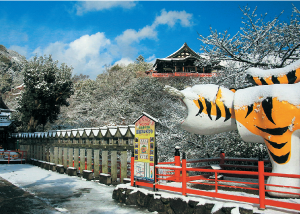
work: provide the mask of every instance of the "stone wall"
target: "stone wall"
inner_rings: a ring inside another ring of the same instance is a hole
[[[122,184],[117,186],[113,192],[112,198],[116,201],[120,203],[124,203],[127,205],[135,205],[139,207],[144,208],[151,212],[154,212],[170,214],[208,214],[212,213],[217,214],[237,213],[244,214],[253,214],[253,206],[246,204],[241,204],[226,202],[220,202],[212,201],[208,199],[204,199],[200,197],[186,197],[174,194],[170,194],[163,192],[156,192],[140,188],[131,187],[129,184]]]

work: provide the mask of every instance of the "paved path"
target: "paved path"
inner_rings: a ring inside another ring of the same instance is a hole
[[[31,194],[12,184],[6,180],[1,177],[0,178],[0,213],[5,214],[25,214],[30,213],[34,214],[43,213],[55,213],[56,210],[52,207],[38,198]]]
[[[112,193],[115,187],[113,186],[107,186],[95,181],[87,181],[78,177],[72,177],[65,174],[61,174],[43,169],[38,167],[27,164],[2,164],[0,167],[1,184],[0,189],[0,214],[12,214],[16,213],[20,214],[27,213],[37,214],[41,213],[46,214],[58,213],[85,214],[96,214],[100,213],[111,214],[138,214],[151,213],[146,210],[135,207],[131,207],[115,202],[112,198]]]

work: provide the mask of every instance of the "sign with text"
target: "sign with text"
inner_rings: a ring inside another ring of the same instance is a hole
[[[154,175],[155,153],[155,119],[150,117],[151,116],[143,115],[135,122],[135,131],[134,154],[134,174],[135,178],[140,179],[154,181]]]

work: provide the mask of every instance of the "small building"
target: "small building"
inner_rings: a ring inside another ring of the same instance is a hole
[[[10,117],[11,115],[12,110],[9,109],[5,104],[2,99],[2,97],[0,97],[0,149],[2,149],[2,148],[6,150],[9,149],[14,149],[14,144],[11,144],[9,140],[11,135],[11,133],[13,133],[15,129],[15,126],[13,122]]]
[[[195,64],[196,60],[197,61],[205,60],[201,56],[194,51],[185,43],[184,43],[182,47],[174,53],[170,55],[165,58],[158,59],[157,58],[152,70],[145,72],[149,75],[155,77],[159,77],[182,76],[208,76],[206,77],[216,76],[216,70],[217,62],[215,65],[203,67]]]

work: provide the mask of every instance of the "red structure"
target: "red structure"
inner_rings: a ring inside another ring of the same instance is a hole
[[[20,164],[26,163],[27,157],[27,151],[23,151],[17,150],[18,151],[12,150],[0,150],[0,163],[8,163],[6,164],[15,163],[22,163]]]
[[[265,197],[265,192],[270,192],[273,190],[266,190],[265,187],[269,185],[265,183],[265,178],[271,176],[287,177],[300,179],[300,175],[272,173],[265,171],[264,160],[257,161],[257,171],[224,170],[224,168],[229,165],[224,163],[227,161],[232,160],[236,161],[240,159],[225,158],[225,154],[221,153],[219,158],[214,158],[198,160],[200,162],[206,162],[219,161],[220,165],[222,169],[212,169],[209,167],[187,167],[187,163],[192,163],[185,159],[185,154],[182,155],[182,160],[178,164],[178,156],[175,155],[174,162],[163,162],[156,165],[156,174],[154,183],[148,183],[139,181],[135,182],[132,176],[131,179],[131,186],[136,186],[134,185],[149,187],[158,190],[158,189],[178,192],[185,196],[189,194],[212,197],[217,198],[235,201],[259,204],[260,209],[264,209],[268,206],[278,207],[296,210],[300,210],[300,204],[291,202],[285,202],[274,198],[270,199]],[[259,197],[244,196],[238,195],[231,195],[230,192],[226,193],[218,193],[218,187],[225,187],[239,189],[257,190],[259,193]],[[219,180],[217,174],[230,175],[235,175],[236,177],[245,176],[258,178],[258,183],[240,181],[224,180]],[[214,186],[215,191],[214,192],[191,188],[186,184],[198,184]],[[181,183],[181,187],[169,185],[167,182],[174,182]],[[259,188],[240,186],[236,184],[257,185]],[[298,188],[299,187],[294,187],[286,185],[271,185],[278,187]],[[157,173],[160,168],[170,172],[161,174]],[[205,174],[189,176],[191,172],[205,173]],[[300,195],[296,193],[284,192],[290,194]],[[134,165],[131,165],[131,169],[133,169]],[[246,159],[241,159],[241,161],[245,161]],[[252,159],[248,159],[250,161],[255,161]],[[277,192],[284,193],[281,191],[275,191]],[[131,163],[134,163],[133,158]],[[225,185],[222,183],[229,183]],[[210,177],[214,174],[213,178]],[[238,168],[238,165],[234,166]],[[133,171],[131,171],[132,175]],[[208,181],[210,182],[203,182]]]
[[[151,73],[151,76],[154,77],[216,77],[217,75],[217,73],[156,73],[155,72]]]

